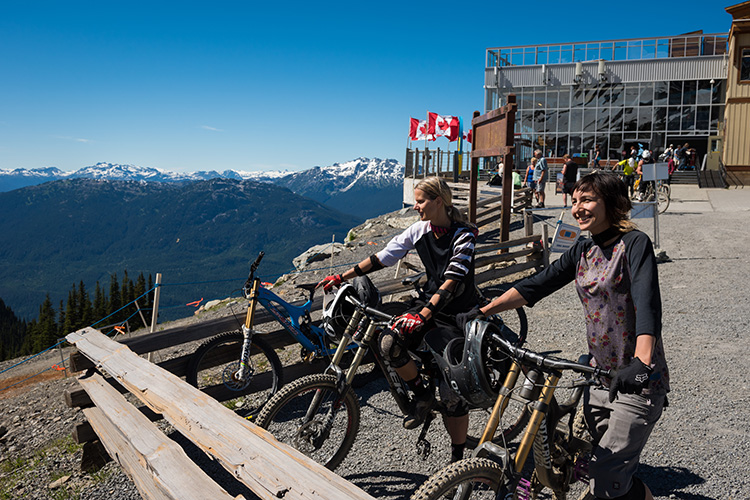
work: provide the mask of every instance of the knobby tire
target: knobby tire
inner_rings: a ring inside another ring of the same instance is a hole
[[[276,352],[261,338],[253,337],[249,362],[252,373],[243,385],[232,376],[239,368],[244,335],[239,330],[222,333],[212,338],[200,346],[190,360],[186,376],[187,382],[214,397],[230,402],[225,404],[241,416],[255,415],[283,384],[282,365]]]
[[[487,458],[470,458],[453,463],[434,474],[412,495],[411,500],[441,500],[445,498],[455,498],[479,500],[483,499],[494,500],[503,476],[503,471],[501,465]],[[456,489],[463,484],[470,485],[471,492],[467,495],[458,496]]]
[[[358,399],[352,390],[348,387],[342,398],[338,393],[335,375],[314,374],[303,377],[286,385],[270,399],[257,417],[256,424],[270,432],[276,439],[293,447],[333,471],[344,459],[351,449],[360,425],[360,407]],[[310,422],[305,417],[319,390],[320,401]],[[329,430],[330,434],[326,436],[325,422],[333,414],[333,422]]]

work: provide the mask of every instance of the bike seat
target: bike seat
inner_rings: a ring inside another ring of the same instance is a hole
[[[402,279],[401,284],[405,286],[414,286],[424,277],[426,273],[422,272],[411,276],[408,276]]]
[[[317,283],[308,283],[304,284],[297,284],[296,287],[305,290],[309,292],[313,291],[317,286]]]

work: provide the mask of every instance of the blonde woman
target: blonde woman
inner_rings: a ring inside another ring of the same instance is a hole
[[[379,345],[382,355],[389,360],[414,394],[411,410],[402,423],[406,429],[413,429],[421,425],[434,402],[434,393],[407,352],[419,346],[424,337],[432,350],[441,355],[450,339],[463,336],[463,332],[455,324],[455,314],[469,310],[478,305],[474,282],[474,253],[477,231],[452,204],[451,190],[444,180],[434,177],[420,181],[414,190],[415,208],[421,219],[392,239],[385,248],[341,274],[327,277],[318,284],[327,291],[345,281],[395,264],[411,250],[415,250],[424,264],[427,280],[424,290],[429,298],[427,302],[416,300],[408,312],[398,317],[390,327],[382,332],[379,339]],[[439,389],[440,396],[448,411],[444,422],[451,439],[451,461],[462,459],[465,446],[468,423],[468,405],[442,380]]]

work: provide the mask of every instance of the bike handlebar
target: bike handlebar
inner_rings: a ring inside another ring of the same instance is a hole
[[[502,337],[499,333],[493,331],[491,334],[491,340],[503,350],[518,360],[527,364],[536,365],[537,367],[555,370],[570,370],[584,374],[590,374],[596,377],[604,376],[611,379],[613,375],[612,370],[606,370],[598,367],[594,367],[568,360],[538,353],[515,345]]]

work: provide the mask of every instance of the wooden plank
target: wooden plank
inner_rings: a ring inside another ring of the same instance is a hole
[[[491,269],[475,275],[475,281],[479,284],[488,281],[508,276],[529,269],[541,267],[541,261],[529,261],[531,262],[519,263],[500,269]]]
[[[525,257],[539,252],[530,247],[529,249],[520,250],[515,252],[484,256],[475,260],[475,267],[478,268],[486,266],[494,263],[514,260],[521,257]]]
[[[537,234],[516,239],[494,245],[478,247],[475,251],[476,254],[480,254],[505,249],[511,248],[515,246],[519,246],[523,244],[540,240],[542,236]]]
[[[226,469],[263,499],[274,500],[282,496],[287,500],[298,499],[373,499],[368,494],[292,448],[275,440],[271,434],[238,416],[215,400],[166,371],[150,363],[93,329],[87,328],[68,335],[66,339],[110,374],[153,410],[162,414],[179,431],[207,453],[216,458]]]
[[[219,486],[190,459],[179,445],[167,437],[129,403],[97,373],[78,380],[98,406],[83,411],[96,431],[110,456],[118,462],[133,480],[142,496],[148,499],[182,499],[189,500],[218,499],[230,500],[234,498]]]

